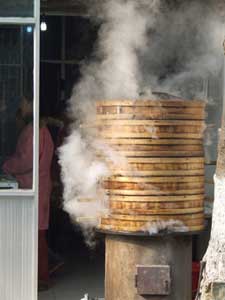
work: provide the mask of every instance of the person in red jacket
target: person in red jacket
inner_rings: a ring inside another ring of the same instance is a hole
[[[46,234],[49,224],[49,216],[50,198],[52,186],[51,173],[51,165],[53,156],[54,148],[53,142],[47,126],[41,121],[40,123],[39,136],[39,244],[38,253],[39,257],[38,270],[39,285],[47,287],[49,283],[48,258],[48,247],[46,238]],[[15,152],[9,159],[5,161],[2,168],[5,173],[14,176],[18,182],[20,189],[31,189],[33,182],[33,127],[32,118],[33,114],[32,109],[32,103],[25,98],[23,98],[19,110],[19,114],[25,125],[20,134],[18,140]]]

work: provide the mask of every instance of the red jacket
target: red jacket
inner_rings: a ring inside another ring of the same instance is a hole
[[[53,142],[51,136],[47,127],[41,127],[39,133],[39,230],[44,230],[48,229],[49,221],[49,216],[50,198],[52,186],[51,175],[51,165],[54,149]],[[3,169],[6,174],[10,174],[14,176],[17,180],[21,189],[32,189],[33,159],[33,128],[32,124],[25,126],[19,138],[17,143],[16,150],[13,156],[6,161],[3,166]]]

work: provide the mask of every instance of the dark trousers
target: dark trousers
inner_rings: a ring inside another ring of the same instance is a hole
[[[38,257],[38,278],[39,282],[48,283],[49,283],[49,275],[48,256],[48,247],[46,235],[47,231],[45,230],[39,230]]]

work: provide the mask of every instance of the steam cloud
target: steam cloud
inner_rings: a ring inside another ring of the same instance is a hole
[[[140,97],[140,92],[144,89],[149,94],[146,96],[151,96],[151,91],[149,86],[146,88],[145,82],[142,78],[142,72],[138,57],[138,53],[141,48],[146,48],[148,40],[147,36],[148,30],[154,26],[156,18],[159,12],[160,4],[160,0],[125,1],[121,0],[117,1],[109,0],[111,1],[104,1],[97,11],[101,16],[102,25],[99,33],[99,37],[95,52],[95,60],[88,64],[84,64],[82,68],[82,80],[74,87],[74,91],[71,100],[71,106],[72,116],[77,116],[78,112],[80,117],[86,119],[93,116],[93,104],[96,99],[132,99]],[[88,116],[87,110],[90,112]]]
[[[206,96],[204,88],[208,86],[203,83],[211,77],[218,76],[221,71],[223,56],[223,50],[222,45],[224,37],[224,20],[215,9],[218,5],[218,1],[196,1],[180,1],[180,4],[163,5],[159,15],[155,24],[154,31],[149,33],[147,47],[142,50],[142,54],[140,60],[143,78],[153,89],[175,94],[185,98],[201,98]]]
[[[184,225],[181,221],[171,220],[167,221],[163,221],[153,222],[149,224],[146,224],[144,230],[147,230],[149,233],[149,235],[155,235],[159,233],[168,232],[166,233],[173,232],[186,232],[188,231],[188,227]]]
[[[203,97],[205,82],[208,78],[220,75],[222,62],[223,20],[214,9],[210,1],[182,1],[184,4],[177,4],[177,1],[149,0],[111,0],[92,2],[98,4],[91,10],[99,13],[97,17],[101,19],[101,25],[97,44],[95,48],[95,58],[89,63],[83,63],[81,71],[82,77],[79,83],[74,88],[70,101],[69,112],[74,121],[70,136],[66,141],[65,145],[60,149],[60,163],[62,167],[62,178],[64,185],[64,209],[84,226],[86,218],[92,217],[88,225],[93,226],[97,225],[99,212],[105,209],[106,196],[98,184],[102,177],[109,175],[109,171],[104,163],[96,158],[95,153],[99,146],[99,141],[88,139],[78,125],[95,119],[95,101],[101,99],[136,99],[142,97],[147,99],[152,98],[152,90],[174,93],[185,98]],[[80,202],[80,199],[97,199],[91,202]],[[114,156],[112,151],[109,156]]]

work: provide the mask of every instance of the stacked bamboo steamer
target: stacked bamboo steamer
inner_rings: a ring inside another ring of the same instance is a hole
[[[203,140],[205,109],[205,104],[201,101],[190,101],[175,99],[162,99],[164,100],[110,101],[98,101],[96,105],[97,114],[96,127],[98,136],[120,156],[124,158],[124,162],[112,162],[105,157],[113,175],[102,183],[109,197],[109,215],[102,216],[99,227],[102,229],[120,232],[140,232],[149,230],[157,224],[169,224],[174,222],[178,224],[176,230],[193,232],[202,230],[204,226],[204,161]]]

